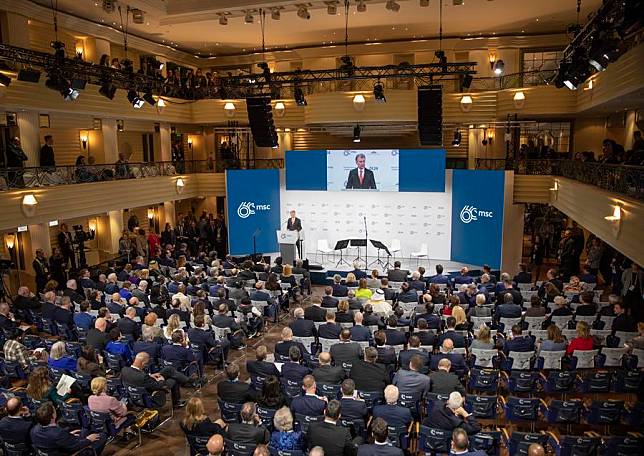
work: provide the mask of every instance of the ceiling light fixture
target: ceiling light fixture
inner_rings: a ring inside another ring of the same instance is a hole
[[[308,10],[307,6],[303,5],[299,5],[298,8],[297,12],[297,16],[303,19],[308,20],[311,18],[311,14]]]
[[[277,21],[281,19],[281,13],[280,8],[276,7],[275,7],[271,9],[271,17],[272,19]]]
[[[494,63],[493,68],[494,73],[496,76],[500,76],[503,74],[504,70],[504,61],[500,59],[501,60],[498,60]]]
[[[398,12],[400,9],[400,4],[399,4],[394,0],[388,0],[385,6],[386,9],[394,12]]]
[[[244,19],[245,23],[250,24],[254,23],[254,17],[251,10],[247,10],[245,13]]]
[[[357,12],[366,12],[367,10],[367,6],[364,0],[358,0],[357,7],[356,6]]]

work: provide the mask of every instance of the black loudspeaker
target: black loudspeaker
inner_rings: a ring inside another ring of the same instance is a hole
[[[442,146],[442,90],[441,86],[427,86],[418,88],[418,126],[420,145],[437,146]]]
[[[246,99],[249,122],[254,139],[255,144],[259,147],[277,147],[278,143],[278,139],[276,130],[274,124],[270,97],[254,97]]]

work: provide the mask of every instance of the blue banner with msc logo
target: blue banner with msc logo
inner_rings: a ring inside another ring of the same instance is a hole
[[[451,260],[477,265],[487,264],[494,268],[499,268],[501,263],[504,196],[504,171],[455,170],[452,176],[452,217]]]
[[[280,228],[280,193],[279,170],[273,169],[265,170],[226,170],[226,184],[228,211],[228,226],[229,248],[232,255],[245,255],[253,253],[253,236],[255,233],[256,253],[271,253],[280,251],[276,238],[275,231]]]

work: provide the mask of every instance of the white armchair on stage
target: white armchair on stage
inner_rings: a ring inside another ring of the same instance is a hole
[[[325,254],[329,255],[335,252],[329,245],[327,239],[318,239],[317,241],[316,258],[317,260],[317,254],[320,253],[322,258],[322,265],[324,262],[324,256]]]
[[[420,259],[423,258],[428,259],[428,246],[426,243],[422,243],[420,251],[416,252],[411,252],[410,255],[410,261],[412,258],[416,258],[417,262],[417,267],[418,267]]]

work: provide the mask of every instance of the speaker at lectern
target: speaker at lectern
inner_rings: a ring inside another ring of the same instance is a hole
[[[296,244],[298,241],[298,231],[281,230],[277,230],[276,233],[277,238],[280,249],[280,254],[282,258],[283,262],[282,264],[292,264],[295,259],[296,255]]]

